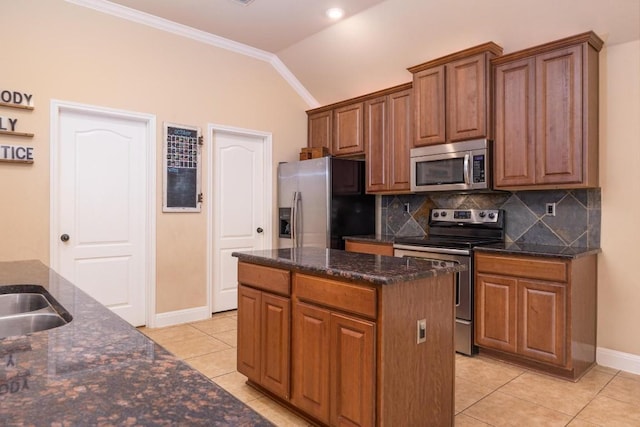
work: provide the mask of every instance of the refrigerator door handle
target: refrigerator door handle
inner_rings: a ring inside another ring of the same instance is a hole
[[[295,248],[297,247],[297,212],[298,196],[298,192],[294,191],[293,194],[291,208],[291,233],[292,247]]]

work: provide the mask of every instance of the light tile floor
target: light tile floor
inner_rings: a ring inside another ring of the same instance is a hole
[[[576,383],[541,375],[525,369],[483,357],[467,357],[456,354],[455,426],[561,426],[582,427],[605,426],[640,426],[640,376],[599,366],[595,367]],[[142,332],[215,382],[278,426],[310,426],[307,422],[246,384],[246,378],[236,371],[237,321],[236,311],[213,315],[211,319],[182,325],[156,329],[140,328]]]

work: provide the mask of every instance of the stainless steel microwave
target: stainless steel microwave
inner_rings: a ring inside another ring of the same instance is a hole
[[[490,142],[486,139],[478,139],[459,142],[421,147],[412,149],[410,154],[411,166],[411,191],[416,192],[491,190],[491,161]]]

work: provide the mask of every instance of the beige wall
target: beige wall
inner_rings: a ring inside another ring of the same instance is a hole
[[[36,133],[32,141],[0,135],[1,144],[26,144],[35,147],[35,163],[31,165],[0,163],[0,260],[38,259],[49,265],[49,140],[50,99],[56,99],[157,115],[157,167],[157,312],[161,313],[206,305],[206,217],[210,201],[205,202],[202,213],[162,214],[161,138],[163,121],[200,126],[205,133],[208,124],[212,123],[270,132],[273,136],[273,164],[296,159],[298,150],[306,142],[306,104],[269,64],[218,48],[100,13],[59,0],[22,0],[3,2],[0,17],[0,34],[5,43],[1,60],[0,90],[17,90],[33,94],[35,111],[24,111],[1,107],[0,116],[18,118],[18,131]],[[203,179],[208,174],[204,164]]]
[[[598,346],[640,356],[640,270],[640,228],[637,223],[640,207],[640,39],[632,42],[607,47],[601,53],[600,72],[600,180],[602,191],[602,227],[601,240],[602,252],[599,256],[598,291]]]

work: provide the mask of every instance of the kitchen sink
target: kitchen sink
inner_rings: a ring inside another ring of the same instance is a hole
[[[56,313],[25,313],[21,314],[16,314],[8,316],[0,317],[0,338],[23,335],[54,328],[67,324],[66,320]]]
[[[16,292],[0,294],[0,339],[12,336],[25,335],[62,326],[71,321],[71,316],[42,287],[25,285],[24,292]]]
[[[9,294],[4,294],[0,295],[0,317],[3,316],[36,311],[47,308],[52,308],[45,296],[43,294],[35,293],[11,293]]]

